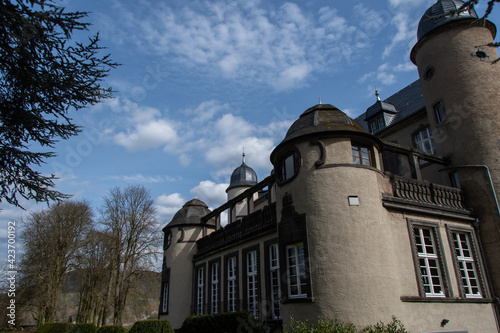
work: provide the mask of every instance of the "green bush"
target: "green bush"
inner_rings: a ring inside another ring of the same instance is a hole
[[[382,322],[380,322],[375,325],[368,326],[363,329],[362,332],[367,333],[407,333],[407,332],[403,324],[397,318],[393,316],[392,318],[392,322],[385,324]]]
[[[308,321],[297,321],[291,316],[290,327],[284,327],[284,333],[356,333],[358,332],[354,324],[349,322],[345,323],[336,318],[333,320],[328,319],[326,320],[319,318],[316,326],[310,326]]]
[[[175,333],[169,321],[167,320],[145,320],[143,321],[139,321],[135,322],[130,331],[130,333]]]
[[[104,326],[100,327],[97,331],[97,333],[124,333],[126,332],[123,326],[117,325],[107,325],[109,326]]]
[[[88,323],[77,323],[79,324],[75,324],[69,332],[72,333],[96,333],[97,329],[97,328],[94,324]]]
[[[72,324],[70,323],[46,323],[38,328],[36,332],[37,333],[67,333],[72,328]]]
[[[258,333],[263,333],[265,331],[250,312],[229,312],[225,313],[221,313],[212,315],[196,315],[186,318],[180,330],[180,333],[196,333],[200,332],[229,333],[243,333],[247,332]]]

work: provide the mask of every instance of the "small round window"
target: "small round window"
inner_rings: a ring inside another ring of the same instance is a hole
[[[289,181],[294,178],[298,173],[300,166],[300,155],[298,151],[292,151],[283,155],[283,157],[279,160],[278,171],[278,179],[279,183],[284,183]]]

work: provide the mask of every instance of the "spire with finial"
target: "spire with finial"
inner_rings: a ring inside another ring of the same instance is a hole
[[[322,104],[321,97],[319,97],[319,101],[318,104],[321,105]]]
[[[245,155],[244,148],[243,146],[242,160],[242,164],[245,164]]]
[[[381,101],[378,90],[375,88],[375,94],[377,98],[377,101]]]

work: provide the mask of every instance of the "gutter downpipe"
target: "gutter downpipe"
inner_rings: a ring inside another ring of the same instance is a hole
[[[485,169],[487,174],[490,187],[494,199],[497,212],[500,219],[500,208],[498,203],[498,199],[495,191],[489,168],[485,165],[460,165],[456,166],[448,167],[437,170],[440,172],[452,169],[471,168],[476,168]],[[494,290],[492,286],[490,275],[487,265],[484,265],[485,273],[487,277],[489,289],[490,289],[491,295],[495,302],[493,306],[495,312],[497,328],[498,332],[500,332],[500,310],[499,308],[500,300],[495,294]],[[482,242],[479,234],[480,220],[476,218],[474,226],[477,232],[477,237],[482,258],[485,258],[484,253]],[[497,222],[496,227],[500,235],[500,227]]]

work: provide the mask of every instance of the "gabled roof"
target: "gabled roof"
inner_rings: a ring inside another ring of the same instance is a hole
[[[425,104],[421,87],[420,80],[417,80],[383,101],[393,105],[398,112],[395,117],[387,128],[393,126],[421,110],[425,108]],[[362,125],[365,130],[369,131],[369,125],[365,120],[367,116],[365,112],[355,119],[358,123]]]

